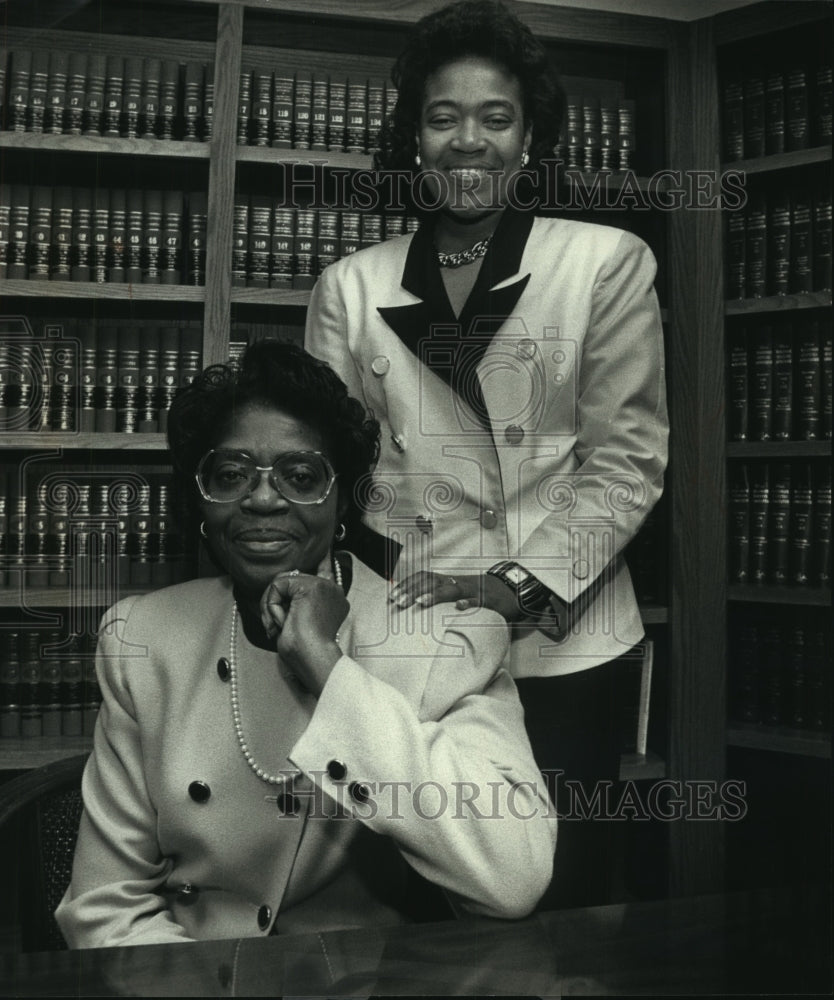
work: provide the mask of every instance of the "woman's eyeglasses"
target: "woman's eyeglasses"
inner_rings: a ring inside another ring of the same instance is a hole
[[[288,452],[278,456],[271,466],[261,467],[246,453],[236,451],[211,449],[201,460],[196,471],[196,481],[203,498],[213,503],[230,503],[241,500],[258,488],[261,473],[267,473],[270,484],[279,494],[292,503],[310,505],[323,503],[330,493],[337,475],[325,456],[319,452],[309,451]]]

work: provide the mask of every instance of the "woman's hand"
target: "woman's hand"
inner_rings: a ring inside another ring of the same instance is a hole
[[[319,568],[319,575],[288,572],[277,574],[266,589],[261,599],[261,618],[268,635],[276,637],[276,649],[282,660],[311,693],[318,697],[342,652],[334,639],[348,612],[350,606],[342,590],[332,579],[329,553]]]
[[[488,574],[472,575],[445,575],[422,571],[410,575],[394,587],[389,596],[389,600],[401,609],[416,603],[426,606],[453,601],[459,610],[480,606],[494,610],[509,623],[520,621],[525,616],[518,604],[515,592],[500,580]]]

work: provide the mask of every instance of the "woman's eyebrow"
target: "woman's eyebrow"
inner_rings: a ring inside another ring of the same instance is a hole
[[[511,110],[515,110],[515,106],[513,102],[509,100],[501,98],[495,98],[484,101],[480,101],[477,105],[479,109],[492,108],[498,108]],[[456,108],[461,107],[460,103],[450,98],[438,98],[428,103],[424,109],[426,113],[443,106],[450,106]]]

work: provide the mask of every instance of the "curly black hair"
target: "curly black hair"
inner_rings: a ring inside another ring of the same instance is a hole
[[[449,63],[465,56],[480,56],[493,61],[518,79],[522,90],[525,125],[532,126],[529,169],[536,170],[543,159],[552,158],[566,112],[566,97],[548,53],[526,26],[498,0],[460,0],[424,17],[416,25],[392,70],[391,78],[398,91],[396,107],[380,133],[380,150],[375,154],[374,165],[378,170],[413,170],[416,144],[426,81],[430,75]]]
[[[380,429],[378,422],[369,415],[359,401],[349,395],[344,383],[328,364],[315,358],[292,342],[276,340],[261,340],[249,345],[238,365],[218,364],[208,367],[190,384],[180,389],[172,403],[168,419],[168,441],[173,467],[173,492],[177,513],[189,528],[199,521],[200,500],[194,477],[200,460],[219,440],[236,412],[248,404],[261,404],[286,413],[316,430],[323,440],[326,452],[338,476],[340,504],[347,512],[355,501],[357,483],[368,474],[378,458]]]

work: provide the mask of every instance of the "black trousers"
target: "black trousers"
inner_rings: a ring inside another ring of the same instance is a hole
[[[520,679],[516,681],[525,714],[525,724],[536,761],[544,776],[560,817],[553,880],[538,909],[551,909],[598,905],[610,902],[618,859],[619,822],[604,818],[610,804],[617,801],[622,734],[622,713],[620,699],[623,659],[634,659],[636,650],[610,662],[563,676]]]

